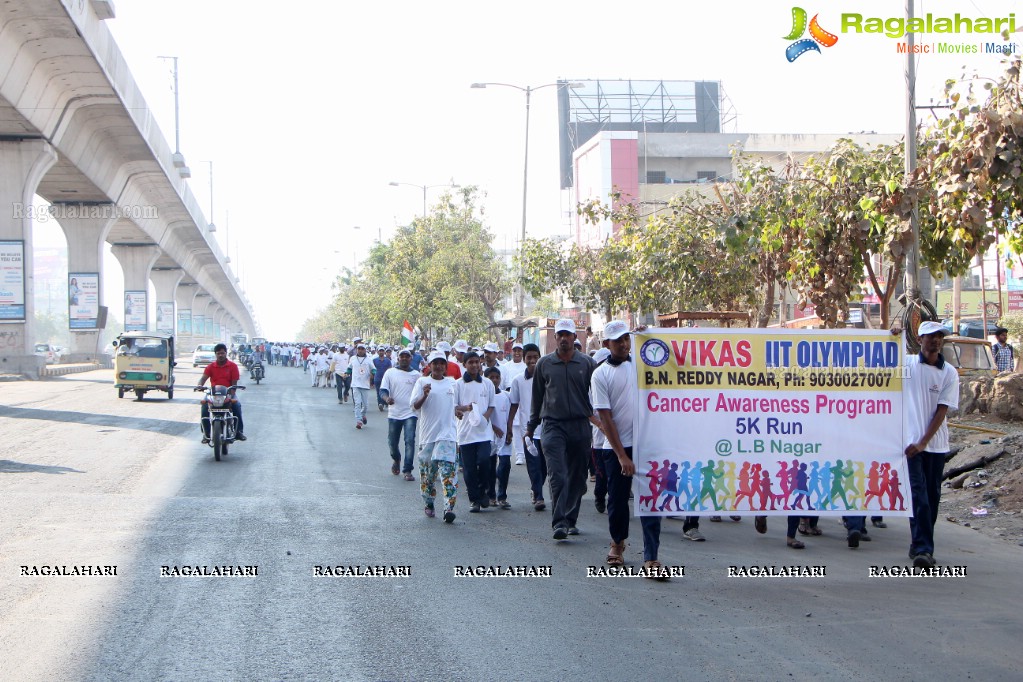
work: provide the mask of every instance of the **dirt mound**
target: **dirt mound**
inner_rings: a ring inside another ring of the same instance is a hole
[[[959,414],[964,416],[976,413],[993,416],[1006,421],[1023,422],[1023,374],[1006,372],[995,376],[962,376],[960,384],[960,401]]]

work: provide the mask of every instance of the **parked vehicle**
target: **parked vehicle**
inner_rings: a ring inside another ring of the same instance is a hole
[[[204,392],[203,402],[207,405],[209,416],[201,418],[200,428],[202,433],[209,429],[209,445],[213,449],[215,461],[219,461],[228,454],[228,446],[235,442],[237,433],[237,419],[232,410],[232,404],[235,400],[230,392],[230,387],[224,386],[194,387],[194,391]],[[244,390],[245,386],[236,386],[232,388]]]
[[[994,336],[996,330],[1000,327],[994,319],[988,318],[987,333],[985,336],[983,321],[981,318],[973,319],[961,319],[957,335],[953,327],[953,320],[950,318],[942,321],[942,325],[950,334],[968,338],[983,339]]]
[[[195,349],[193,353],[193,367],[197,367],[200,365],[207,365],[216,361],[215,351],[214,353],[215,344],[200,344]]]
[[[169,400],[173,398],[174,377],[173,369],[177,364],[174,360],[174,338],[172,334],[163,332],[125,332],[118,337],[114,360],[115,387],[118,391],[118,398],[122,398],[126,392],[134,392],[138,401],[142,400],[146,392],[153,390],[165,391]]]
[[[991,349],[991,343],[985,340],[960,336],[946,336],[942,348],[942,354],[947,362],[957,369],[960,375],[971,373],[985,373],[996,374],[998,370]]]
[[[59,347],[44,343],[39,343],[35,345],[34,353],[36,356],[43,357],[45,361],[45,364],[60,364],[64,350]]]

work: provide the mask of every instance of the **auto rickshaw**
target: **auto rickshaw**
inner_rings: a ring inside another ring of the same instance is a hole
[[[116,347],[114,362],[115,386],[118,390],[118,398],[124,397],[125,392],[134,392],[137,399],[141,401],[147,391],[156,390],[167,392],[167,399],[172,399],[174,382],[173,369],[176,364],[174,350],[174,337],[171,333],[138,331],[122,333],[114,343]]]

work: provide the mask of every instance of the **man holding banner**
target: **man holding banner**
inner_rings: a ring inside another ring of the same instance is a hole
[[[919,325],[918,336],[921,349],[918,355],[907,359],[905,426],[905,435],[908,442],[905,448],[912,494],[911,542],[909,554],[915,568],[934,568],[934,526],[937,520],[945,455],[949,452],[949,437],[946,416],[949,409],[958,409],[959,377],[957,371],[943,359],[941,349],[946,330],[939,322],[927,321]]]
[[[633,462],[633,416],[637,392],[636,375],[631,356],[631,339],[627,325],[622,321],[607,322],[604,328],[604,338],[611,355],[594,371],[592,379],[593,406],[599,416],[607,447],[600,451],[608,492],[607,510],[611,544],[606,560],[609,565],[616,567],[624,565],[624,551],[629,529],[629,496],[636,468]],[[669,575],[657,559],[661,526],[660,516],[640,516],[643,535],[645,577],[661,580],[669,580]]]

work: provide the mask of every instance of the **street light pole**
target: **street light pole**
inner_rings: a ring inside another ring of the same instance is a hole
[[[548,87],[568,87],[573,89],[583,87],[583,83],[573,82],[561,82],[549,83],[538,86],[521,86],[507,83],[485,82],[471,83],[471,89],[484,89],[491,85],[514,88],[525,93],[525,119],[524,162],[522,200],[522,221],[519,251],[523,248],[526,237],[527,213],[528,172],[529,130],[531,92]],[[516,312],[519,317],[524,316],[524,303],[525,293],[521,281],[516,284],[517,291],[516,302]],[[522,274],[520,263],[520,280]]]

